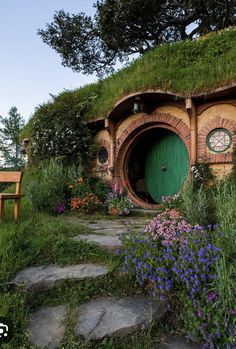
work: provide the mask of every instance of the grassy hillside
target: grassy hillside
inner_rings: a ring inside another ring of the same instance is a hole
[[[65,94],[71,96],[82,109],[84,105],[89,99],[90,105],[86,112],[86,116],[91,120],[96,118],[105,116],[112,108],[115,103],[124,96],[135,91],[144,91],[148,89],[160,89],[164,91],[169,91],[180,94],[184,96],[189,96],[201,93],[207,93],[220,86],[228,85],[236,80],[236,28],[234,27],[215,33],[209,34],[194,41],[184,41],[173,44],[167,44],[154,49],[135,61],[131,64],[107,78],[96,83],[71,91],[66,91],[53,98],[54,99],[46,104],[48,106],[58,102],[63,99]],[[45,105],[37,107],[37,117],[45,113]]]

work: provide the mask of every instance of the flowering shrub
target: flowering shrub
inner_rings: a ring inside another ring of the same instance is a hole
[[[176,280],[183,284],[189,295],[192,299],[201,291],[206,292],[206,287],[207,283],[211,281],[215,278],[215,274],[213,266],[215,265],[220,256],[220,249],[211,243],[211,238],[207,231],[200,227],[194,229],[188,237],[187,243],[179,246],[178,255],[178,260],[175,261],[172,267],[172,271],[174,272]]]
[[[82,177],[79,178],[74,180],[72,184],[69,185],[69,189],[71,190],[71,197],[70,204],[71,210],[75,210],[88,214],[95,212],[96,212],[101,208],[102,204],[98,197],[92,192],[92,189],[88,179],[85,179]]]
[[[89,194],[91,191],[88,181],[83,179],[83,177],[81,177],[76,179],[69,185],[68,189],[69,188],[71,193],[71,197],[76,198],[74,197],[78,197],[82,198]]]
[[[163,205],[167,208],[172,209],[177,207],[178,205],[179,207],[180,201],[180,195],[178,194],[176,194],[172,196],[171,195],[167,196],[162,196],[161,200]]]
[[[127,194],[127,192],[122,186],[121,187],[119,182],[116,182],[112,188],[112,192],[109,192],[106,201],[105,199],[105,204],[109,210],[113,208],[117,208],[118,215],[126,215],[130,213],[130,209],[134,206],[133,205]]]
[[[163,235],[156,234],[155,240],[151,239],[151,234],[148,239],[140,235],[131,234],[123,237],[124,243],[126,247],[125,252],[125,266],[135,277],[136,282],[142,287],[157,291],[160,298],[166,298],[173,291],[182,304],[182,318],[183,328],[187,331],[192,339],[204,341],[204,349],[236,349],[236,312],[235,307],[226,307],[219,299],[217,292],[212,289],[213,282],[217,282],[216,275],[217,266],[222,255],[222,251],[217,245],[218,232],[210,226],[205,228],[197,226],[192,228],[191,231],[179,231],[180,237],[183,233],[184,240],[172,238],[171,243],[163,244]]]
[[[77,210],[84,213],[89,214],[96,212],[101,206],[102,205],[100,201],[96,196],[95,194],[91,193],[86,195],[82,198],[78,197],[79,198],[72,198],[70,204],[71,210]]]
[[[154,241],[160,238],[163,245],[167,245],[171,244],[175,241],[183,238],[183,233],[189,232],[193,228],[190,224],[184,220],[179,211],[166,209],[164,212],[158,214],[157,217],[153,218],[150,222],[145,228],[145,232],[150,233]]]
[[[192,166],[191,168],[193,179],[195,186],[199,187],[200,185],[205,184],[210,180],[214,178],[211,170],[208,163],[206,162],[201,162],[203,163],[199,163]],[[204,159],[205,161],[208,159]]]

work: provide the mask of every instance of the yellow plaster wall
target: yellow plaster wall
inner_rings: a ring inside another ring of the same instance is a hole
[[[110,160],[108,157],[108,162],[105,164],[107,168],[107,171],[102,173],[97,171],[100,165],[101,167],[101,165],[98,161],[98,159],[95,160],[93,164],[92,170],[95,176],[102,176],[105,180],[110,181],[112,180],[112,176],[110,170],[109,172]],[[100,130],[95,136],[95,141],[98,145],[101,141],[106,141],[110,146],[110,136],[108,131],[106,130]],[[109,157],[110,155],[110,148],[109,150]]]
[[[95,142],[98,143],[102,140],[108,141],[110,144],[110,138],[109,134],[107,130],[102,130],[98,132],[95,136]]]
[[[202,128],[216,117],[219,116],[227,119],[236,121],[236,107],[232,105],[228,104],[217,104],[219,105],[212,106],[208,108],[204,111],[198,116],[198,129],[200,132]]]
[[[143,114],[144,113],[137,113],[139,114],[134,114],[126,118],[119,126],[116,132],[116,138],[118,139],[121,135],[124,130],[129,126],[131,122],[138,120],[140,118],[142,118]]]
[[[169,113],[176,117],[181,119],[186,125],[190,127],[190,123],[189,118],[187,112],[185,112],[179,108],[175,106],[168,105],[166,106],[159,107],[152,113],[158,112],[162,112]],[[143,116],[143,113],[137,113],[139,114],[134,114],[126,118],[121,124],[117,130],[116,137],[119,138],[124,130],[130,125],[130,123],[137,120]]]
[[[190,127],[190,122],[189,117],[186,111],[184,111],[178,107],[170,105],[165,105],[167,106],[162,106],[157,108],[155,111],[156,112],[160,112],[169,113],[176,117],[180,119],[189,127]]]
[[[233,166],[234,165],[229,163],[225,164],[223,163],[221,164],[211,164],[210,167],[212,170],[213,175],[216,176],[217,179],[223,179],[225,176],[230,174],[232,170]]]

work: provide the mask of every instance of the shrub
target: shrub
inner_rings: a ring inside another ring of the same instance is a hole
[[[73,180],[69,186],[71,199],[70,204],[71,210],[77,210],[84,213],[88,214],[96,212],[102,207],[102,200],[105,194],[105,182],[100,179],[94,179],[93,177],[89,178],[85,178],[81,176],[81,177]]]
[[[133,205],[127,194],[127,190],[122,187],[119,182],[117,182],[113,185],[112,190],[112,192],[109,192],[105,201],[105,204],[109,210],[113,208],[117,209],[118,213],[118,215],[126,215],[130,213],[130,209],[134,206]]]
[[[167,196],[162,196],[161,200],[164,207],[167,208],[172,209],[181,207],[180,206],[181,202],[181,198],[180,194],[176,194],[172,196],[171,195]]]
[[[181,315],[182,329],[186,331],[191,339],[204,341],[204,349],[219,348],[225,348],[234,349],[236,342],[235,323],[236,325],[235,290],[234,281],[227,280],[228,290],[224,287],[218,278],[219,274],[219,266],[223,263],[222,250],[217,245],[219,234],[218,228],[210,226],[205,228],[201,227],[194,227],[191,232],[178,232],[184,235],[185,239],[173,240],[171,244],[163,244],[161,233],[156,240],[154,240],[135,234],[128,235],[123,237],[126,248],[124,252],[126,268],[131,271],[140,287],[145,287],[152,290],[157,290],[160,298],[165,298],[174,293],[179,301],[182,308]],[[224,297],[230,298],[231,302],[227,302]],[[227,293],[226,290],[231,293],[231,299]],[[220,295],[220,288],[225,290]]]
[[[26,179],[24,180],[26,193],[33,205],[37,210],[43,210],[51,212],[58,212],[59,207],[61,207],[60,211],[66,206],[68,198],[68,181],[67,172],[63,166],[55,161],[51,160],[50,162],[42,164],[40,166],[32,168],[27,171]]]
[[[166,209],[164,212],[158,214],[157,217],[153,218],[150,222],[145,228],[145,232],[150,233],[154,241],[160,238],[162,245],[169,245],[183,237],[183,232],[189,232],[192,228],[191,224],[184,220],[179,211]]]
[[[72,198],[70,204],[71,210],[77,210],[86,214],[90,214],[96,212],[101,208],[102,204],[99,200],[95,194],[91,193],[90,194],[86,194],[83,198],[81,197]]]
[[[199,188],[203,185],[204,186],[208,185],[210,181],[214,179],[214,177],[211,168],[210,168],[208,163],[204,162],[203,162],[195,164],[191,169],[192,171],[192,179],[195,187]],[[204,159],[205,161],[208,159]]]
[[[96,97],[96,91],[91,88],[89,89],[81,89],[81,91],[70,92],[66,91],[60,94],[56,97],[52,96],[52,101],[38,107],[33,118],[30,122],[30,161],[34,164],[46,159],[57,158],[61,158],[67,164],[88,164],[93,154],[94,150],[93,138],[87,123],[86,114],[92,102]],[[89,90],[89,94],[85,93]]]
[[[73,180],[69,186],[68,188],[70,189],[70,196],[73,198],[83,198],[91,192],[91,189],[89,184],[88,179],[84,179],[83,177],[79,177],[79,178]]]
[[[96,177],[90,177],[89,181],[92,192],[104,203],[107,197],[110,187],[106,181],[102,178]]]

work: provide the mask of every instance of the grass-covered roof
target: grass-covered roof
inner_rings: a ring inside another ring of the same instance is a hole
[[[211,33],[196,40],[192,41],[184,41],[172,44],[167,44],[152,50],[126,67],[115,73],[109,77],[96,83],[85,86],[75,90],[62,92],[51,101],[45,104],[50,108],[55,103],[59,105],[68,99],[70,95],[79,108],[84,108],[84,104],[87,104],[86,115],[90,121],[91,120],[104,117],[121,98],[133,92],[151,90],[159,90],[172,92],[186,97],[195,95],[208,93],[222,86],[226,86],[236,82],[236,28],[234,27],[215,33]],[[45,114],[45,105],[38,107],[33,117]]]

